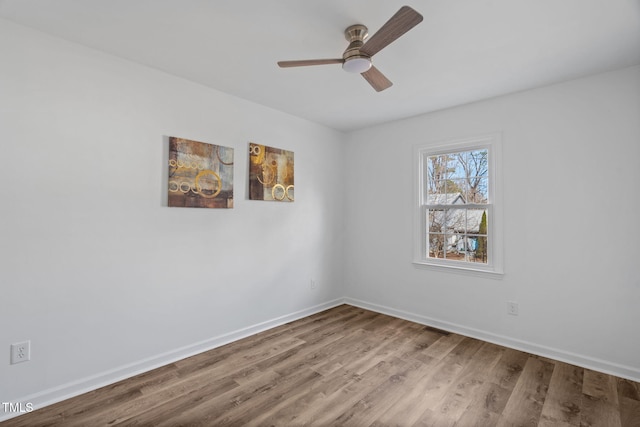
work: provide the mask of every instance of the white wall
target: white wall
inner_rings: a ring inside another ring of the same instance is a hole
[[[640,281],[637,272],[640,167],[640,68],[631,68],[434,113],[345,135],[328,129],[123,60],[52,38],[0,19],[0,126],[1,132],[0,213],[0,354],[0,400],[46,403],[331,305],[346,295],[349,302],[640,380],[640,309]],[[499,280],[418,269],[411,264],[413,203],[412,146],[496,131],[503,132],[506,274]],[[166,137],[171,135],[235,147],[235,209],[228,210],[167,208],[164,204],[166,188]],[[249,140],[295,151],[297,202],[289,204],[246,201],[247,144]],[[10,366],[8,344],[27,339],[32,341],[32,361]],[[519,301],[520,316],[506,315],[506,300]],[[314,292],[308,288],[311,277],[321,284]]]
[[[343,224],[341,191],[344,146],[342,133],[77,45],[66,43],[0,19],[0,126],[1,132],[0,207],[0,401],[47,401],[125,375],[321,308],[342,297]],[[234,209],[166,208],[167,136],[177,136],[235,148]],[[293,203],[248,201],[247,196],[248,140],[294,151],[297,200]],[[9,366],[9,344],[31,339],[32,361]],[[319,283],[318,289],[310,290],[311,277]]]
[[[596,368],[640,380],[640,277],[637,270],[640,257],[639,198],[640,166],[640,68],[636,67],[519,93],[350,133],[347,145],[347,219],[345,284],[347,296],[356,304]],[[503,142],[505,273],[501,280],[415,268],[412,264],[412,226],[414,199],[412,146],[501,131]],[[505,314],[507,300],[519,301],[520,315],[516,317]]]

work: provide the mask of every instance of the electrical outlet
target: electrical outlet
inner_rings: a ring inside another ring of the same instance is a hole
[[[11,344],[11,359],[10,363],[15,364],[28,361],[30,360],[30,341],[29,340],[18,343]]]
[[[519,314],[519,306],[517,302],[512,301],[508,301],[507,304],[507,313],[510,315],[518,316]]]
[[[316,280],[312,279],[310,281],[310,289],[313,290],[317,288],[317,284]]]

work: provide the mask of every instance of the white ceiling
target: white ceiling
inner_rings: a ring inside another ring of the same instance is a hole
[[[230,94],[341,130],[346,131],[522,90],[640,63],[640,0],[354,0],[9,0],[0,0],[0,17],[197,82]],[[340,57],[347,44],[342,31],[353,23],[367,24],[370,36],[406,2],[424,16],[424,21],[374,57],[374,63],[395,85],[377,94],[362,77],[344,72],[339,65],[280,69],[275,62],[280,60]]]

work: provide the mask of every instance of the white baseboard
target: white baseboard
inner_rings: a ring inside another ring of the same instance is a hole
[[[347,297],[343,300],[347,304],[429,326],[503,346],[552,359],[600,372],[628,379],[640,383],[640,369],[617,364],[611,362],[537,344],[452,323],[376,304]]]
[[[250,336],[269,329],[306,317],[342,304],[346,304],[407,320],[496,344],[553,359],[638,382],[640,382],[640,371],[634,368],[613,363],[496,334],[416,314],[393,308],[351,298],[341,298],[263,322],[213,338],[123,366],[89,377],[17,399],[13,402],[30,403],[34,410],[59,402],[131,377]],[[0,407],[0,422],[22,414],[17,412],[4,413],[4,409]]]
[[[309,316],[345,303],[343,297],[335,300],[327,302],[292,313],[231,332],[145,359],[76,381],[68,383],[33,394],[16,399],[12,399],[12,402],[21,403],[23,408],[30,402],[29,408],[35,410],[117,382],[192,356],[227,344],[272,328]],[[25,414],[20,412],[6,412],[3,406],[0,406],[0,422]]]

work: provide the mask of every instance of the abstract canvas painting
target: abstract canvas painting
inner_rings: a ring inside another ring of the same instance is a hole
[[[250,200],[262,200],[288,202],[292,202],[295,200],[294,193],[294,152],[253,143],[249,143],[249,196]]]
[[[169,137],[169,152],[168,207],[229,208],[233,208],[233,173],[234,153],[232,148],[174,137]]]

